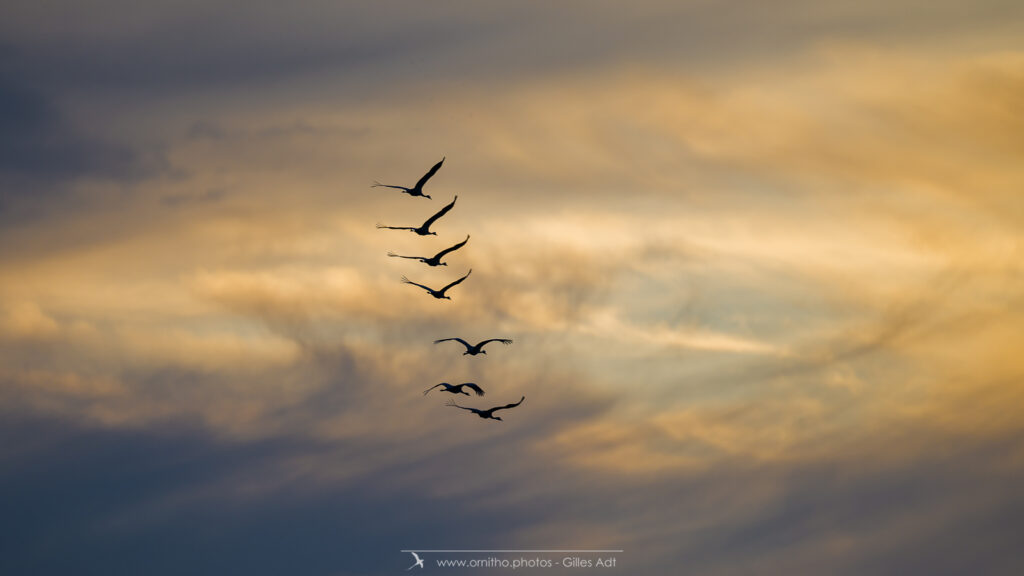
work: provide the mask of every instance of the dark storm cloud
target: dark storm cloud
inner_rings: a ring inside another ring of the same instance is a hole
[[[615,64],[699,68],[736,60],[788,55],[824,39],[867,39],[895,34],[929,37],[970,22],[1004,22],[1006,6],[997,3],[968,10],[954,2],[904,5],[894,13],[888,3],[841,3],[825,7],[801,0],[792,0],[785,5],[743,2],[724,8],[703,2],[669,4],[650,2],[623,18],[616,3],[569,3],[546,6],[515,3],[485,6],[462,2],[414,5],[386,2],[308,4],[283,14],[276,4],[219,3],[198,8],[177,3],[159,3],[137,6],[117,1],[83,4],[12,5],[0,30],[5,49],[0,56],[0,162],[5,197],[17,192],[36,194],[55,188],[39,178],[66,179],[88,176],[122,179],[170,171],[159,144],[138,142],[119,134],[105,133],[106,118],[122,117],[124,108],[195,93],[249,90],[252,98],[260,98],[260,89],[311,81],[310,99],[322,94],[405,99],[424,83],[443,82],[456,87],[462,82],[501,86],[534,76]],[[70,101],[76,102],[76,117],[68,113]]]
[[[33,90],[4,72],[0,62],[0,176],[12,183],[37,179],[51,182],[82,176],[125,177],[134,173],[139,161],[138,154],[128,147],[80,133],[47,95]],[[18,186],[8,185],[0,193],[4,195],[19,194]]]
[[[161,203],[170,207],[176,207],[189,204],[202,204],[215,203],[221,201],[225,196],[227,192],[223,189],[209,189],[197,194],[190,194],[182,193],[166,195],[161,198]]]
[[[659,574],[672,565],[682,574],[792,573],[806,571],[834,574],[959,574],[977,569],[992,574],[1017,574],[1023,567],[1012,537],[1024,527],[1024,500],[1016,489],[1019,469],[1008,465],[1023,438],[976,442],[946,438],[945,448],[916,449],[917,455],[893,458],[886,448],[859,461],[844,458],[781,466],[726,463],[698,475],[664,474],[655,480],[605,477],[522,459],[521,435],[503,438],[497,446],[478,444],[432,453],[429,458],[391,459],[388,467],[333,483],[283,481],[252,492],[246,484],[280,475],[285,462],[302,455],[329,467],[341,460],[374,457],[364,440],[357,446],[288,437],[234,442],[214,439],[196,427],[160,426],[141,431],[96,429],[42,418],[5,418],[0,432],[9,441],[0,457],[0,489],[18,496],[4,501],[0,563],[4,573],[159,574],[212,574],[238,571],[256,575],[300,571],[305,574],[387,574],[406,567],[400,548],[537,546],[524,529],[567,521],[624,533],[622,560],[633,574]],[[498,467],[505,469],[484,483],[463,482],[459,478]],[[522,471],[501,462],[511,458],[527,463]]]
[[[3,462],[0,484],[5,493],[20,495],[4,506],[0,566],[4,573],[153,574],[215,574],[220,573],[279,574],[298,570],[305,574],[382,573],[381,567],[406,560],[397,553],[397,546],[421,544],[423,525],[457,540],[469,541],[484,519],[467,522],[466,515],[451,513],[457,503],[422,499],[416,494],[379,494],[372,482],[347,484],[317,494],[285,488],[252,501],[225,492],[171,506],[150,506],[174,495],[249,474],[262,474],[265,462],[313,449],[287,440],[234,444],[213,442],[199,430],[152,430],[140,433],[83,429],[47,420],[4,421],[4,438],[36,438],[45,434],[46,442],[35,441],[36,447]]]
[[[144,504],[246,472],[258,473],[261,462],[303,449],[281,441],[235,445],[213,443],[201,433],[182,431],[131,433],[73,429],[53,422],[39,421],[14,425],[5,422],[4,436],[49,434],[51,443],[16,460],[7,460],[0,482],[4,490],[21,496],[5,508],[1,566],[5,573],[153,574],[214,573],[280,574],[298,569],[304,574],[381,573],[381,567],[405,560],[397,554],[398,543],[422,543],[417,530],[426,524],[453,538],[470,539],[475,526],[450,513],[452,503],[433,500],[422,501],[415,495],[377,495],[373,484],[343,486],[343,490],[314,494],[282,490],[256,502],[233,502],[229,494],[167,509],[146,510]]]
[[[81,205],[82,199],[69,201],[67,191],[82,180],[127,183],[162,174],[173,175],[161,146],[152,144],[134,144],[116,136],[85,127],[67,112],[60,101],[65,95],[56,89],[40,89],[29,79],[25,69],[31,59],[24,52],[10,48],[0,48],[0,220],[9,226],[37,221],[55,212],[68,212]],[[95,126],[105,124],[101,117],[90,122]]]
[[[307,6],[283,13],[274,5],[218,3],[196,12],[174,3],[139,7],[109,1],[107,8],[121,13],[113,20],[86,18],[82,26],[63,30],[65,12],[30,11],[24,18],[31,21],[30,30],[10,31],[33,56],[19,65],[18,70],[40,84],[63,90],[136,91],[159,90],[163,95],[200,88],[235,88],[255,83],[280,81],[334,71],[357,73],[370,80],[382,66],[395,66],[414,74],[425,59],[494,32],[489,28],[501,20],[484,16],[477,10],[452,11],[401,4],[377,3]],[[50,33],[53,27],[63,28],[60,35]]]
[[[960,574],[977,571],[994,574],[1014,574],[1024,567],[1009,536],[1024,527],[1024,497],[1016,490],[1013,472],[998,465],[1019,448],[1022,437],[1016,436],[978,443],[946,437],[946,448],[915,449],[916,455],[893,459],[886,448],[862,454],[863,460],[827,460],[810,464],[783,467],[767,466],[753,470],[723,470],[711,477],[727,486],[736,486],[737,474],[778,488],[772,498],[747,511],[741,522],[737,517],[693,536],[678,559],[699,574],[779,573],[878,574]],[[707,486],[698,490],[708,495],[715,492]]]
[[[364,93],[402,91],[420,82],[473,78],[505,81],[526,75],[618,63],[640,62],[701,67],[744,58],[790,54],[824,39],[871,39],[893,35],[931,37],[962,25],[964,21],[1003,22],[1012,4],[967,7],[957,2],[910,3],[894,11],[889,3],[840,2],[827,5],[801,0],[782,3],[738,2],[723,6],[708,2],[640,3],[624,17],[617,2],[571,2],[546,5],[512,2],[486,5],[454,1],[412,5],[402,2],[309,3],[283,13],[276,3],[214,3],[199,9],[175,3],[147,3],[145,7],[117,1],[71,6],[14,10],[5,32],[34,55],[18,68],[35,82],[65,90],[144,91],[163,94],[206,88],[231,88],[341,73],[340,84]],[[80,11],[78,26],[66,26],[68,16]],[[116,18],[97,18],[100,13],[118,13]]]
[[[549,414],[557,408],[560,418],[522,414],[534,423],[505,430],[481,427],[475,418],[454,418],[432,397],[421,425],[435,424],[430,434],[410,430],[395,437],[395,426],[419,415],[396,409],[391,385],[342,348],[310,350],[306,364],[289,369],[308,379],[323,379],[327,385],[296,403],[274,407],[262,415],[259,427],[283,425],[282,431],[267,438],[226,439],[205,428],[199,419],[172,416],[139,428],[104,428],[78,420],[16,415],[17,403],[7,403],[0,429],[0,489],[20,497],[4,506],[0,567],[5,573],[38,573],[129,574],[141,570],[155,574],[244,572],[254,574],[277,574],[291,570],[309,574],[385,574],[404,561],[399,548],[498,547],[514,542],[519,532],[544,521],[552,509],[567,505],[584,511],[587,495],[569,496],[583,473],[553,470],[530,457],[536,438],[554,435],[565,422],[590,417],[607,407],[582,395],[571,405],[560,408],[539,403],[536,409]],[[209,397],[219,378],[213,374],[172,368],[126,371],[121,377],[137,386],[145,401],[159,407],[193,401],[219,404],[222,411],[243,410],[245,391]],[[303,432],[319,425],[347,424],[359,418],[373,424],[355,437],[315,438]]]

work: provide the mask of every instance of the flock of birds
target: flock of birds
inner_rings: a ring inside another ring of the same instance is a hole
[[[452,201],[430,217],[421,226],[388,226],[377,223],[377,229],[404,230],[411,231],[420,236],[438,235],[430,229],[434,224],[454,207],[458,198],[457,194]],[[402,186],[374,183],[373,187],[383,187],[396,189],[412,197],[432,198],[422,190],[426,184],[443,165],[445,158],[441,159],[411,188]],[[388,251],[389,257],[417,260],[430,267],[447,266],[442,260],[445,256],[465,246],[470,238],[468,234],[464,240],[429,257],[401,255]],[[483,396],[486,392],[474,382],[455,384],[441,382],[423,391],[424,395],[440,387],[440,392],[447,392],[456,395],[472,396],[467,390],[471,390],[478,396]],[[435,340],[434,344],[450,341],[458,342],[465,347],[464,355],[475,356],[486,353],[484,346],[492,342],[499,342],[506,345],[512,344],[513,340],[505,338],[492,338],[472,344],[461,338],[454,337]],[[525,399],[525,395],[517,402],[484,410],[457,404],[454,400],[450,400],[446,405],[471,412],[483,419],[502,420],[495,412],[518,407]],[[446,294],[449,290],[466,280],[472,272],[471,268],[465,275],[439,289],[434,289],[428,286],[409,280],[406,276],[402,276],[402,282],[421,288],[436,299],[452,299]]]

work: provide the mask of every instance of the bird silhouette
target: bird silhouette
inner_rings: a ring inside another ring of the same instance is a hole
[[[424,391],[422,395],[426,395],[430,391],[440,386],[444,386],[443,392],[448,392],[454,394],[464,394],[470,397],[469,393],[464,391],[463,388],[466,387],[471,389],[475,392],[477,396],[482,396],[486,393],[479,386],[474,383],[469,382],[456,385],[453,385],[446,382],[442,382],[431,387]]]
[[[379,223],[375,226],[379,229],[409,230],[421,236],[432,235],[436,235],[436,232],[431,232],[429,229],[432,224],[451,210],[457,200],[458,196],[455,196],[452,202],[444,207],[428,219],[419,227],[403,227],[387,226]]]
[[[382,184],[375,181],[372,187],[386,187],[400,190],[409,195],[415,197],[423,197],[429,199],[432,197],[423,193],[423,187],[427,182],[440,168],[444,162],[445,158],[441,158],[443,159],[437,163],[411,188],[401,186]]]
[[[467,239],[442,251],[429,258],[424,257],[399,255],[392,252],[388,252],[388,256],[401,258],[418,260],[432,267],[441,266],[447,266],[447,263],[441,262],[442,258],[449,253],[459,249],[467,243],[470,235],[467,235]]]
[[[416,567],[424,568],[424,561],[416,552],[410,551],[410,552],[414,557],[415,563],[407,569],[407,571],[411,570]]]
[[[472,271],[472,269],[464,276],[439,290],[435,290],[429,287],[409,280],[404,275],[402,278],[402,282],[420,287],[427,291],[432,296],[437,299],[452,299],[444,294],[446,291],[468,278]]]
[[[486,410],[481,410],[473,408],[460,406],[452,400],[445,404],[448,406],[460,408],[474,413],[483,419],[492,419],[501,421],[502,418],[494,416],[493,413],[499,410],[514,408],[519,405],[526,399],[524,395],[519,402],[510,404],[503,406],[494,407]]]
[[[456,337],[452,338],[447,338],[434,341],[435,344],[447,341],[455,341],[460,343],[467,348],[463,355],[471,355],[486,354],[486,351],[482,349],[485,344],[492,342],[500,342],[506,345],[510,345],[513,341],[510,339],[495,338],[482,341],[475,345],[471,345],[463,339]]]

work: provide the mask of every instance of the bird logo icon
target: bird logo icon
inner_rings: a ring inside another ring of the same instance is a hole
[[[407,567],[407,571],[412,569],[418,566],[422,569],[425,568],[423,559],[419,557],[417,553],[410,551],[415,559],[415,563],[408,568]]]

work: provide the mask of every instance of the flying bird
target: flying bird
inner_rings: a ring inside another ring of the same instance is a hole
[[[400,190],[411,196],[417,196],[429,199],[432,197],[423,193],[423,187],[427,182],[440,168],[444,162],[445,158],[441,158],[443,159],[437,163],[411,188],[401,186],[381,184],[375,181],[372,187],[386,187]]]
[[[446,382],[442,382],[431,387],[424,391],[422,395],[426,395],[430,391],[440,386],[444,387],[443,392],[447,392],[455,394],[464,394],[470,397],[470,394],[462,389],[465,387],[470,388],[475,392],[477,396],[483,396],[485,393],[479,386],[474,383],[469,382],[456,385],[452,385]]]
[[[467,243],[470,235],[467,235],[467,239],[442,251],[429,258],[424,257],[399,255],[389,251],[387,256],[418,260],[432,267],[441,266],[447,266],[447,263],[441,262],[442,258],[449,253],[459,249]]]
[[[468,278],[472,271],[472,269],[470,269],[465,276],[447,285],[443,288],[439,290],[432,289],[427,286],[410,281],[404,275],[402,278],[402,282],[420,287],[424,289],[432,296],[437,299],[452,299],[445,295],[446,291]]]
[[[470,411],[474,413],[483,419],[492,419],[501,421],[502,418],[494,416],[493,413],[499,410],[514,408],[519,405],[526,399],[524,395],[519,402],[510,404],[504,406],[494,407],[487,410],[482,410],[461,406],[455,403],[452,399],[445,405],[455,407]]]
[[[407,571],[411,570],[416,567],[424,568],[424,560],[418,556],[417,552],[411,551],[410,552],[414,557],[415,563],[407,569]]]
[[[386,226],[379,223],[375,226],[379,229],[408,230],[412,231],[421,236],[432,235],[436,235],[436,232],[431,232],[429,229],[432,224],[451,210],[457,200],[457,196],[456,195],[452,202],[444,207],[439,211],[424,222],[424,224],[419,227],[402,227]]]
[[[483,350],[483,346],[491,342],[500,342],[506,345],[510,345],[513,341],[511,339],[495,338],[482,341],[475,345],[471,345],[463,339],[455,337],[456,338],[447,338],[434,341],[435,344],[447,341],[457,341],[467,348],[463,355],[471,355],[486,354],[486,350]]]

